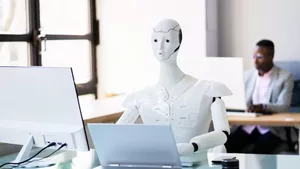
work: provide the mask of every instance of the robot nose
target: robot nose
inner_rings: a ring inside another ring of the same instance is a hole
[[[164,45],[162,41],[160,44],[159,42],[159,48],[161,51],[164,47]]]
[[[159,55],[162,55],[162,53],[159,53]]]

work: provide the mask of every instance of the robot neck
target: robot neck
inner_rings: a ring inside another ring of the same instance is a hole
[[[185,74],[181,71],[176,62],[161,62],[160,65],[160,70],[159,81],[158,83],[163,86],[169,91],[171,89],[178,83],[181,81]]]

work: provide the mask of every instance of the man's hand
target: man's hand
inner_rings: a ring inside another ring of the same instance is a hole
[[[251,105],[248,109],[247,111],[249,112],[264,113],[265,109],[264,111],[264,108],[262,104],[257,104],[259,105]]]
[[[248,110],[246,111],[251,112],[261,113],[265,115],[270,115],[274,113],[270,111],[269,111],[264,108],[264,105],[260,104],[256,105],[251,105],[248,109]]]
[[[181,157],[182,156],[192,154],[194,152],[194,148],[192,144],[190,143],[178,143],[177,145],[177,149]]]

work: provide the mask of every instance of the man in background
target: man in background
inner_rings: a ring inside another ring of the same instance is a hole
[[[256,49],[253,56],[253,60],[256,68],[245,73],[245,81],[246,97],[248,109],[248,112],[253,112],[265,114],[270,114],[280,112],[288,112],[290,107],[293,87],[293,79],[292,74],[280,68],[275,66],[273,62],[275,49],[273,41],[267,40],[261,40],[256,45]],[[287,139],[285,131],[283,127],[272,127],[249,125],[237,127],[235,131],[233,131],[225,145],[228,153],[248,153],[271,154],[274,149],[285,140]],[[250,150],[245,150],[250,144],[253,148]]]

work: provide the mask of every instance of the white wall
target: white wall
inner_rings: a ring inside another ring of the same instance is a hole
[[[178,21],[182,27],[183,35],[183,42],[179,54],[179,58],[189,59],[195,57],[204,57],[206,54],[205,19],[205,0],[175,0],[97,0],[98,13],[100,21],[100,42],[98,64],[100,79],[100,90],[104,90],[108,92],[126,92],[136,88],[142,87],[155,81],[159,70],[157,61],[153,57],[150,38],[152,33],[152,29],[157,22],[165,18],[172,18]]]
[[[219,1],[219,41],[220,39],[219,48],[219,52],[220,56],[225,56],[244,57],[246,66],[248,68],[252,65],[251,58],[256,42],[264,38],[271,39],[275,44],[275,60],[300,60],[299,34],[300,24],[299,20],[300,16],[300,0],[223,0]]]

